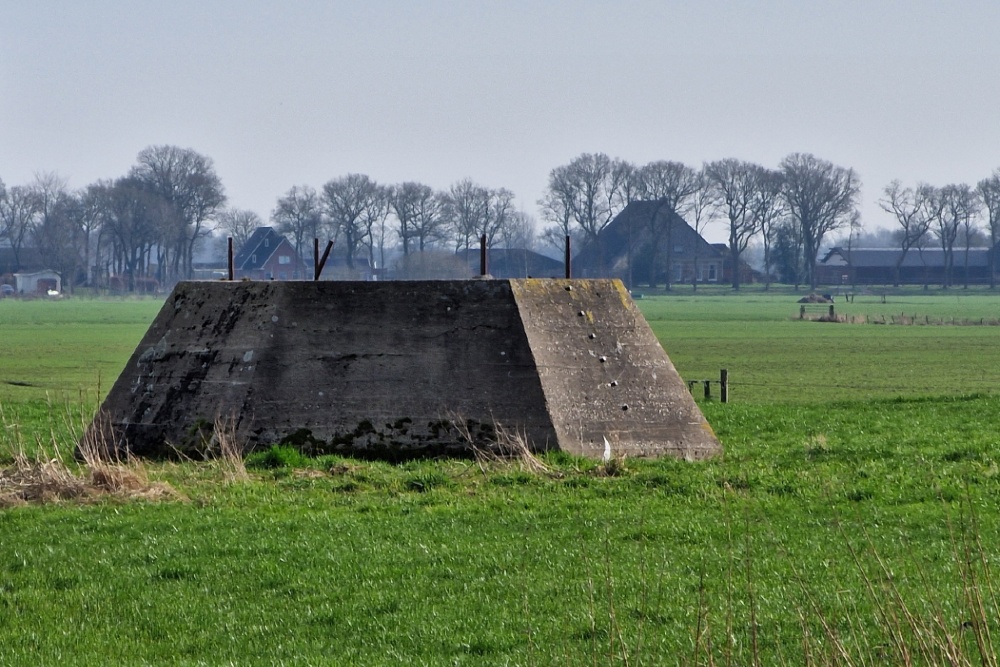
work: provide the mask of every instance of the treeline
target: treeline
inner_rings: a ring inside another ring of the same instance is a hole
[[[815,266],[825,239],[838,230],[847,230],[849,243],[862,229],[858,207],[861,183],[855,171],[803,153],[790,154],[774,170],[752,162],[730,159],[708,162],[699,169],[675,161],[656,161],[640,166],[600,154],[585,154],[551,171],[545,196],[539,203],[547,226],[541,236],[556,244],[568,234],[585,242],[598,242],[600,232],[632,201],[656,201],[682,216],[700,235],[712,223],[725,225],[732,265],[736,267],[752,241],[761,244],[765,274],[783,282],[816,286]],[[895,220],[894,236],[900,249],[899,265],[909,249],[936,246],[944,250],[946,266],[953,266],[956,248],[987,238],[992,247],[1000,238],[1000,168],[976,185],[956,184],[937,187],[925,183],[906,188],[896,181],[885,187],[880,204]],[[670,233],[667,217],[653,213],[643,230],[655,250]],[[649,279],[665,274],[654,262]],[[739,288],[740,271],[733,271],[733,287]]]
[[[227,207],[224,188],[211,159],[194,151],[173,146],[152,146],[140,152],[135,165],[121,178],[94,183],[76,191],[69,191],[65,180],[54,174],[39,174],[31,184],[6,188],[0,180],[0,244],[9,246],[12,257],[9,270],[18,271],[27,250],[42,254],[47,267],[59,272],[68,286],[78,281],[105,286],[113,275],[122,279],[127,290],[135,291],[137,280],[152,278],[162,284],[193,276],[196,243],[218,230],[233,237],[237,250],[264,221],[255,211]],[[442,192],[416,181],[387,186],[359,173],[330,180],[318,189],[308,185],[294,186],[277,200],[269,222],[290,239],[301,256],[307,255],[313,238],[331,239],[351,269],[362,256],[372,265],[384,266],[389,255],[400,253],[404,256],[438,247],[456,252],[476,246],[484,236],[489,247],[531,247],[534,243],[534,220],[514,206],[514,193],[505,188],[488,188],[465,178]]]
[[[561,250],[568,235],[582,244],[600,242],[600,232],[632,201],[658,201],[655,211],[674,210],[702,235],[709,224],[724,224],[733,267],[752,243],[761,244],[765,274],[790,283],[815,283],[814,268],[824,240],[837,230],[847,229],[849,240],[861,231],[859,203],[861,183],[855,171],[805,153],[790,154],[774,170],[749,161],[726,159],[704,163],[700,168],[665,160],[638,165],[601,154],[585,154],[551,170],[544,196],[537,203],[545,225],[538,240]],[[238,248],[265,221],[254,211],[226,207],[226,193],[211,159],[192,150],[169,146],[150,146],[139,153],[135,165],[121,178],[99,181],[74,192],[55,174],[39,174],[31,184],[6,187],[0,179],[0,244],[9,247],[11,272],[19,269],[26,248],[39,253],[70,287],[77,281],[103,286],[114,275],[133,291],[137,280],[152,278],[163,284],[192,277],[196,244],[217,230],[233,237]],[[404,258],[433,248],[456,252],[476,247],[483,236],[489,247],[530,248],[536,244],[534,219],[514,204],[515,193],[464,179],[441,191],[422,183],[381,184],[364,174],[347,174],[319,186],[297,185],[278,198],[268,221],[291,241],[301,256],[307,255],[313,238],[331,239],[350,269],[361,259],[383,268],[392,256]],[[955,248],[986,236],[992,246],[1000,239],[1000,169],[974,186],[962,185],[904,187],[897,181],[885,187],[880,205],[894,220],[901,254],[936,243],[953,264]],[[649,280],[654,283],[658,272],[656,251],[671,234],[667,216],[652,214],[643,230],[655,253]],[[734,288],[738,288],[740,271],[733,271]]]
[[[940,247],[943,252],[944,286],[950,286],[954,271],[956,250],[964,246],[966,257],[970,247],[987,238],[991,249],[1000,241],[1000,169],[996,169],[991,176],[980,181],[974,186],[962,183],[937,187],[924,183],[905,187],[898,181],[894,181],[884,188],[879,205],[896,220],[895,235],[901,251],[895,265],[896,283],[906,254],[912,249],[922,250],[931,246]],[[996,256],[990,253],[990,285],[995,287]]]

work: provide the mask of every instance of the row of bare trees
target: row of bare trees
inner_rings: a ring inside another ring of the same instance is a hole
[[[712,221],[726,226],[731,267],[738,267],[752,241],[762,245],[766,276],[774,269],[786,281],[816,285],[814,267],[824,240],[835,230],[861,227],[857,207],[861,184],[855,172],[809,154],[791,153],[774,169],[733,158],[707,162],[697,169],[676,161],[658,160],[640,166],[599,153],[585,153],[550,172],[548,186],[538,204],[547,225],[540,238],[560,250],[567,235],[586,243],[600,243],[600,233],[631,201],[653,201],[657,204],[644,229],[653,254],[648,280],[655,284],[658,275],[670,276],[670,238],[673,228],[660,210],[676,211],[701,235]],[[116,274],[125,278],[130,288],[154,266],[156,279],[163,283],[192,276],[196,243],[218,227],[242,245],[264,221],[253,211],[225,207],[227,196],[211,159],[192,150],[169,146],[150,146],[139,153],[135,165],[122,178],[100,181],[74,192],[55,174],[38,174],[32,184],[7,187],[0,180],[0,243],[10,248],[15,271],[26,246],[36,249],[66,278],[83,275],[87,281]],[[397,251],[406,256],[433,248],[466,251],[485,237],[489,247],[531,247],[534,242],[534,220],[514,205],[514,193],[504,188],[490,188],[464,178],[441,192],[417,181],[385,186],[363,174],[349,174],[328,181],[318,190],[308,185],[294,186],[278,199],[269,220],[304,256],[313,238],[331,238],[351,269],[361,256],[373,265],[385,266],[389,255]],[[964,238],[967,248],[984,218],[992,246],[1000,240],[1000,169],[974,187],[963,185],[903,187],[898,181],[887,186],[879,203],[896,220],[902,262],[907,252],[937,241],[954,267],[956,242]],[[740,270],[732,270],[733,287],[739,289]]]
[[[51,173],[37,175],[34,183],[6,188],[0,185],[0,238],[12,250],[12,270],[19,270],[25,248],[30,247],[38,251],[48,266],[58,271],[71,289],[78,275],[88,282],[112,275],[122,276],[130,290],[135,288],[135,279],[147,276],[149,266],[157,266],[156,278],[161,281],[191,276],[195,244],[212,231],[214,219],[223,209],[226,199],[223,187],[210,159],[191,150],[168,146],[152,146],[140,152],[134,165],[126,176],[113,180],[102,180],[77,191],[70,191],[65,180]]]
[[[289,237],[300,254],[311,239],[323,236],[334,241],[349,268],[354,268],[357,258],[364,255],[372,265],[385,266],[388,250],[398,247],[404,256],[443,246],[456,253],[478,245],[480,237],[485,237],[488,247],[527,247],[533,243],[533,220],[514,206],[514,193],[504,188],[492,189],[466,179],[457,182],[445,191],[437,191],[428,185],[416,182],[406,182],[396,185],[382,185],[363,174],[350,174],[328,181],[319,191],[307,185],[294,186],[281,197],[270,217],[278,230]]]
[[[727,226],[731,266],[740,267],[740,259],[753,239],[762,238],[766,264],[770,264],[770,246],[782,226],[794,230],[804,281],[815,283],[812,268],[824,237],[855,219],[861,183],[852,169],[840,167],[809,154],[796,153],[786,157],[775,171],[751,162],[731,158],[705,163],[698,169],[674,161],[656,161],[640,166],[600,154],[584,154],[550,172],[548,187],[539,204],[548,226],[542,236],[554,242],[568,234],[598,244],[600,232],[632,201],[654,201],[659,204],[649,217],[647,233],[654,255],[649,278],[654,283],[658,274],[666,274],[669,288],[670,270],[662,271],[657,256],[660,246],[670,247],[670,217],[657,215],[661,209],[673,210],[701,234],[708,223],[717,219]],[[739,289],[740,270],[733,270],[733,287]],[[662,260],[669,265],[669,252]]]
[[[938,187],[925,183],[904,187],[897,179],[885,187],[879,203],[882,209],[893,216],[896,223],[895,233],[901,251],[895,263],[895,280],[898,285],[901,267],[908,253],[914,249],[919,252],[933,244],[941,248],[944,261],[944,287],[950,286],[954,280],[955,256],[959,240],[964,241],[964,265],[968,268],[968,255],[983,221],[991,249],[1000,241],[1000,168],[990,176],[982,180],[974,187],[964,183]],[[996,287],[996,253],[990,253],[990,285]]]
[[[65,180],[54,174],[37,175],[34,184],[6,188],[0,180],[0,243],[10,247],[13,258],[8,270],[18,271],[26,247],[42,253],[48,266],[58,271],[70,287],[78,276],[89,283],[120,275],[127,289],[134,291],[137,279],[154,278],[161,283],[192,277],[196,243],[218,229],[233,237],[238,248],[265,222],[254,211],[225,207],[226,195],[210,159],[192,150],[168,146],[153,146],[142,151],[126,176],[89,185],[78,191],[70,191]],[[362,174],[350,174],[329,181],[318,190],[306,185],[292,187],[277,203],[270,217],[277,229],[291,239],[301,257],[305,255],[313,238],[330,238],[351,269],[362,255],[373,265],[385,265],[388,253],[399,247],[404,256],[439,246],[457,252],[477,245],[484,236],[489,247],[527,247],[533,243],[534,220],[514,207],[514,194],[509,190],[488,188],[465,178],[441,192],[417,181],[385,186]]]

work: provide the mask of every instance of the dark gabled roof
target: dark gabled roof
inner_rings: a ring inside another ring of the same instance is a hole
[[[236,254],[234,258],[234,265],[237,270],[248,271],[261,269],[283,242],[288,243],[285,238],[270,227],[258,227],[240,250]]]
[[[822,264],[829,264],[832,257],[837,254],[853,268],[894,268],[902,252],[900,248],[853,248],[849,250],[841,247],[833,247],[821,261]],[[941,248],[911,248],[904,257],[901,267],[944,267],[945,253]],[[989,267],[990,248],[970,248],[968,252],[968,267]],[[953,265],[957,267],[966,267],[966,252],[964,247],[953,249]]]
[[[525,248],[515,248],[509,249],[493,248],[487,250],[487,269],[489,274],[495,277],[511,278],[518,277],[522,278],[531,277],[563,277],[565,270],[563,262],[557,260]],[[457,252],[457,256],[467,263],[472,271],[478,274],[480,266],[480,252],[477,248]]]
[[[702,259],[722,259],[725,253],[714,245],[707,242],[682,218],[676,212],[657,201],[632,201],[598,234],[598,243],[589,243],[572,259],[576,267],[596,267],[614,264],[614,258],[627,256],[631,246],[633,255],[638,255],[643,247],[651,246],[648,229],[649,223],[655,213],[659,218],[670,217],[673,241],[684,246],[683,256],[690,257],[695,255],[687,245],[687,239],[695,239],[697,256]]]

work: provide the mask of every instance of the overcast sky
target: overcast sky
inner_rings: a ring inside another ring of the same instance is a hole
[[[294,185],[314,185],[357,171],[385,184],[414,179],[443,190],[460,178],[515,191],[519,207],[535,215],[550,170],[585,152],[602,152],[640,164],[659,158],[698,165],[731,156],[773,167],[789,152],[808,152],[857,171],[863,181],[863,222],[870,228],[894,224],[875,204],[888,181],[974,184],[1000,165],[1000,1],[807,1],[620,0],[605,2],[525,0],[403,1],[0,0],[0,177],[7,185],[28,184],[38,172],[58,172],[75,188],[125,174],[145,146],[167,144],[193,149],[213,159],[232,206],[254,210],[267,219],[276,199]],[[721,223],[709,238],[721,238]]]

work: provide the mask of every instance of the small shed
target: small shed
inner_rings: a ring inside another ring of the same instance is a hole
[[[57,292],[61,292],[61,277],[57,272],[50,270],[45,270],[41,271],[28,273],[15,273],[15,288],[18,294],[45,294],[53,290]]]

